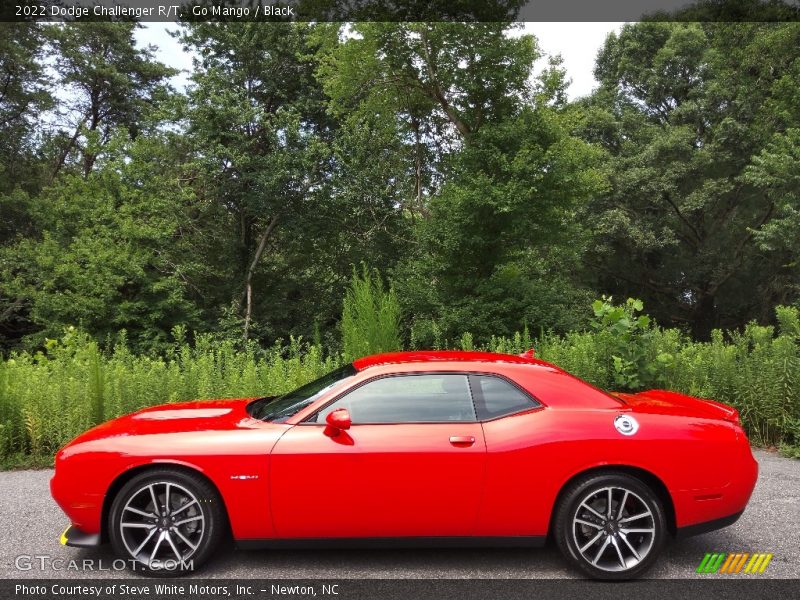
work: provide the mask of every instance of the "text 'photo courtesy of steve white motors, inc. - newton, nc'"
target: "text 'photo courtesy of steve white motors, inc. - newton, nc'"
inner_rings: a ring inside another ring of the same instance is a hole
[[[206,597],[210,598],[227,597],[238,597],[258,595],[311,597],[320,596],[339,596],[341,584],[333,583],[296,584],[292,583],[269,583],[261,581],[244,584],[169,583],[73,583],[15,584],[14,595],[18,597],[90,597],[101,598],[125,596],[140,597]]]

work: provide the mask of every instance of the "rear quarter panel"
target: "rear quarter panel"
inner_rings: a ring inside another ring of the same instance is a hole
[[[645,470],[663,482],[673,501],[676,525],[680,527],[729,515],[741,510],[749,497],[734,480],[738,468],[750,468],[733,425],[722,421],[663,415],[635,415],[641,427],[632,437],[617,433],[613,423],[615,417],[627,411],[621,406],[617,409],[557,408],[552,407],[484,423],[484,432],[488,453],[485,495],[477,530],[478,535],[543,535],[548,531],[553,509],[559,493],[572,478],[591,469],[621,465]]]

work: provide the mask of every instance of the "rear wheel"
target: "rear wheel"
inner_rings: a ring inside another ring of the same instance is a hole
[[[638,479],[624,474],[605,473],[590,475],[575,481],[565,492],[556,512],[555,539],[561,551],[570,562],[591,577],[601,579],[630,579],[638,576],[652,566],[662,548],[666,533],[666,523],[662,503],[654,492]]]
[[[109,516],[109,536],[115,552],[126,559],[134,569],[145,571],[152,575],[173,576],[197,569],[209,558],[221,539],[224,520],[222,504],[216,491],[208,482],[199,476],[172,469],[160,469],[140,474],[124,485],[113,501]]]

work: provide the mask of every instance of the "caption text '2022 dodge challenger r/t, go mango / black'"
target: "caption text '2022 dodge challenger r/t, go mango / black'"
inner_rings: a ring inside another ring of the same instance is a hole
[[[744,510],[756,482],[758,468],[736,410],[718,402],[657,390],[633,394],[607,394],[529,353],[520,356],[477,352],[394,352],[360,359],[280,397],[187,402],[151,407],[104,423],[84,433],[58,452],[50,489],[71,522],[61,541],[76,547],[108,543],[135,568],[154,575],[175,575],[198,567],[208,559],[223,536],[231,535],[240,547],[290,547],[332,545],[542,545],[549,535],[570,563],[595,579],[626,579],[640,575],[653,563],[667,538],[700,533],[732,524]],[[320,497],[336,500],[320,510]]]

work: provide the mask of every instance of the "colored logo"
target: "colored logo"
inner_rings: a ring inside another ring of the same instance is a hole
[[[749,574],[764,573],[773,556],[773,553],[706,553],[696,571],[698,573],[711,574],[709,573],[732,574]]]

